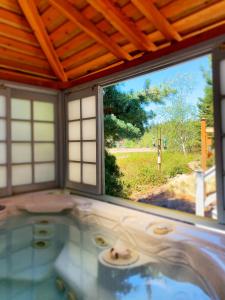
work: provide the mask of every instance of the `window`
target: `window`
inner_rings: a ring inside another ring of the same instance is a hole
[[[216,181],[214,121],[213,108],[213,93],[211,59],[211,54],[183,62],[161,70],[130,79],[120,84],[104,87],[104,127],[106,152],[105,163],[105,182],[107,195],[128,199],[134,202],[145,203],[146,207],[149,203],[149,210],[154,209],[153,205],[194,214],[218,219],[217,201],[218,200]]]
[[[12,189],[9,193],[14,192],[21,192],[29,190],[47,187],[52,187],[56,186],[57,178],[56,172],[57,166],[56,143],[57,145],[56,118],[56,98],[52,96],[11,90],[10,96],[7,100],[5,95],[0,96],[0,186],[1,191],[5,188]]]
[[[101,138],[100,135],[100,131],[98,113],[99,106],[97,93],[92,91],[87,91],[82,93],[76,93],[69,95],[66,106],[67,108],[67,150],[68,156],[67,181],[67,186],[83,191],[88,191],[94,193],[100,193],[100,178],[101,170],[99,170],[101,162],[100,153],[98,146]]]

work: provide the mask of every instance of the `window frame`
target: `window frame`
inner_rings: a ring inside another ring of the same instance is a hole
[[[66,154],[65,157],[65,169],[64,173],[65,183],[66,188],[67,188],[81,192],[87,192],[93,195],[98,195],[102,194],[103,190],[102,181],[102,128],[101,117],[102,113],[101,89],[101,88],[96,86],[94,87],[85,89],[77,91],[70,93],[65,93],[64,104],[65,106],[64,110],[65,114],[65,146],[64,150]],[[82,118],[82,98],[86,98],[92,96],[96,96],[96,116],[92,117]],[[96,140],[83,140],[82,127],[82,122],[86,120],[91,120],[96,118]],[[92,164],[96,165],[96,185],[92,185],[88,184],[82,182],[83,177],[82,174],[82,164]],[[83,162],[82,152],[83,142],[96,142],[96,162]],[[81,163],[81,182],[73,182],[69,180],[69,162]],[[74,100],[80,100],[80,119],[69,120],[68,115],[68,103]],[[80,161],[75,161],[69,160],[69,142],[80,142],[81,157]],[[69,128],[68,123],[77,121],[80,121],[80,139],[75,141],[69,139]]]
[[[7,97],[6,111],[7,127],[7,134],[6,138],[7,142],[7,170],[8,174],[7,179],[7,187],[4,191],[0,189],[0,197],[7,196],[14,194],[39,190],[50,189],[59,187],[59,175],[60,171],[59,166],[59,133],[59,124],[58,119],[59,111],[58,104],[59,98],[57,94],[51,94],[42,92],[25,90],[18,88],[10,88],[5,88]],[[55,155],[54,161],[50,162],[55,164],[55,180],[53,181],[37,183],[34,182],[35,178],[34,170],[35,164],[41,164],[48,163],[47,161],[43,162],[35,162],[34,157],[34,147],[35,143],[43,143],[39,141],[35,142],[33,138],[34,130],[34,123],[39,123],[39,122],[44,124],[50,123],[54,125],[54,141],[49,142],[47,141],[44,143],[53,143],[55,149],[54,157]],[[53,103],[54,107],[54,120],[51,122],[34,120],[33,115],[33,105],[34,101]],[[32,171],[32,183],[14,186],[12,184],[12,167],[15,165],[27,165],[31,165]],[[11,125],[12,121],[27,122],[31,123],[31,141],[12,141],[11,136]],[[19,99],[26,100],[30,101],[31,118],[28,120],[16,119],[11,117],[11,103],[13,98]],[[26,143],[31,144],[31,162],[17,163],[12,163],[12,145],[17,143],[21,144]]]
[[[170,54],[161,57],[161,58],[150,61],[102,78],[98,78],[90,82],[84,83],[67,90],[69,93],[97,86],[99,87],[101,97],[99,98],[102,108],[103,113],[103,88],[135,77],[156,71],[158,71],[202,56],[211,54],[213,56],[214,51],[219,47],[219,45],[225,41],[225,35],[220,36],[187,48],[179,50]],[[104,153],[104,119],[101,115],[102,123],[101,127],[102,131],[102,172],[101,176],[102,180],[102,194],[97,196],[90,195],[88,192],[71,189],[72,193],[87,197],[91,196],[97,200],[108,202],[113,204],[130,208],[163,217],[184,222],[198,226],[217,229],[224,230],[225,218],[224,214],[219,213],[221,203],[225,203],[225,200],[221,186],[221,180],[220,173],[216,171],[217,187],[217,194],[220,199],[217,204],[218,210],[218,219],[216,220],[205,217],[201,217],[183,212],[155,206],[148,204],[140,203],[136,203],[117,197],[110,196],[105,194],[105,169],[104,165],[105,160]],[[218,170],[221,165],[221,149],[216,144],[216,167]],[[215,139],[218,131],[218,119],[216,115],[217,107],[214,108],[215,132]],[[214,105],[216,105],[216,99],[217,95],[214,93]],[[213,68],[213,78],[215,76]]]

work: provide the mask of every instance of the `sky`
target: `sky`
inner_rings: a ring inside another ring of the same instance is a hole
[[[146,74],[146,75],[136,77],[122,82],[119,88],[123,91],[128,91],[132,90],[135,92],[142,89],[144,85],[145,80],[148,79],[150,80],[152,86],[156,85],[157,86],[176,77],[178,75],[186,74],[190,75],[193,80],[193,88],[191,93],[187,97],[187,101],[195,106],[197,111],[197,105],[198,99],[204,95],[205,80],[202,73],[201,69],[203,68],[207,70],[210,68],[209,64],[209,60],[208,56],[203,56],[198,58],[184,62],[168,68],[158,71]],[[155,104],[151,104],[145,108],[147,110],[154,110],[159,107]],[[155,120],[157,124],[157,116]]]

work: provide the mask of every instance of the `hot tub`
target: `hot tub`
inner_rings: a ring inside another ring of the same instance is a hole
[[[197,228],[193,226],[101,202],[94,200],[76,196],[69,196],[70,200],[74,202],[74,207],[61,213],[31,213],[21,210],[21,204],[29,200],[29,195],[9,198],[1,201],[6,205],[7,213],[0,217],[0,300],[52,300],[63,299],[102,300],[144,300],[151,299],[156,300],[225,299],[225,235]],[[137,259],[132,263],[119,265],[107,262],[104,258],[104,254],[116,244],[118,240],[123,242],[126,247],[137,253]],[[37,193],[41,202],[42,197],[46,199],[46,193]],[[31,201],[34,194],[30,194]]]

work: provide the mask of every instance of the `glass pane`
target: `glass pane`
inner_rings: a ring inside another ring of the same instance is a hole
[[[69,122],[69,140],[80,140],[80,121],[75,121],[77,122]]]
[[[18,119],[28,120],[31,119],[31,101],[27,100],[18,99],[12,98],[11,103],[11,118]]]
[[[0,140],[6,140],[6,122],[4,120],[0,120]]]
[[[71,162],[70,164],[69,162],[69,180],[73,182],[80,182],[81,180],[81,164],[79,163],[75,163]]]
[[[14,163],[18,163],[31,162],[32,158],[31,145],[30,143],[15,143],[13,144],[12,145],[12,162]]]
[[[45,144],[39,143],[35,143],[34,148],[34,158],[35,162],[53,161],[55,160],[55,145],[52,143],[43,143]]]
[[[12,121],[12,140],[15,141],[30,141],[31,139],[31,124],[30,122]]]
[[[7,171],[6,167],[0,166],[0,188],[3,188],[7,186]]]
[[[96,142],[84,142],[83,145],[83,161],[90,162],[96,162]]]
[[[37,141],[54,141],[54,124],[44,123],[34,123],[34,140]]]
[[[4,143],[0,143],[0,164],[5,164],[6,162],[6,144]]]
[[[80,161],[81,159],[81,155],[80,142],[70,142],[69,145],[69,160],[76,161]]]
[[[68,104],[68,119],[71,120],[80,119],[80,100],[72,100],[74,101],[69,101]]]
[[[14,186],[27,184],[31,184],[32,182],[32,166],[30,165],[17,165],[12,167],[12,185]]]
[[[35,178],[35,183],[48,182],[54,181],[55,179],[55,164],[53,163],[49,163],[47,164],[35,164],[35,170],[34,168]]]
[[[96,120],[94,119],[90,120],[88,120],[82,121],[82,123],[83,129],[82,127],[83,133],[83,139],[86,140],[95,140],[96,138]]]
[[[92,185],[96,185],[96,165],[88,164],[83,164],[83,183]]]
[[[33,108],[34,120],[45,121],[54,121],[54,105],[53,103],[38,101],[34,101],[33,106]]]
[[[224,95],[225,95],[225,60],[222,60],[220,64],[220,74],[221,90],[221,94]]]
[[[5,96],[1,95],[0,96],[0,117],[5,117],[6,113],[6,104],[5,106],[6,102]]]
[[[96,98],[95,96],[91,96],[89,97],[83,98],[82,101],[82,118],[84,118],[95,117],[96,115]]]

